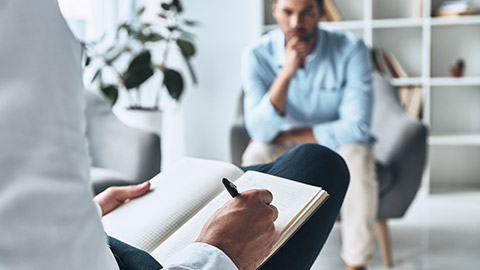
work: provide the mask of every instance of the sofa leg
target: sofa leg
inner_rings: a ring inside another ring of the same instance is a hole
[[[390,267],[393,265],[390,237],[389,232],[388,225],[386,220],[381,220],[376,222],[376,228],[377,236],[380,247],[382,254],[383,261],[385,266]]]

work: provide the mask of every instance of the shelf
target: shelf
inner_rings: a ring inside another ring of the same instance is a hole
[[[338,22],[321,22],[319,23],[321,28],[327,29],[338,30],[363,30],[364,26],[364,22],[362,21],[342,21]],[[269,25],[264,25],[264,32],[267,32],[274,29],[278,27],[278,25],[276,24],[267,24]]]
[[[430,83],[431,86],[473,86],[480,85],[480,77],[464,77],[460,78],[446,77],[433,77],[435,78],[431,78]]]
[[[448,17],[442,17],[432,18],[431,21],[431,25],[434,26],[444,26],[459,25],[480,24],[480,15],[476,15],[472,16],[468,16]]]
[[[480,13],[472,16],[436,17],[431,16],[445,0],[410,0],[406,1],[390,0],[333,0],[344,20],[337,22],[319,22],[320,27],[325,29],[350,31],[362,38],[368,47],[380,48],[394,55],[409,77],[405,78],[386,78],[391,85],[398,88],[422,87],[422,121],[431,128],[428,138],[429,156],[424,177],[427,188],[456,180],[455,185],[476,183],[480,188],[480,106]],[[264,13],[268,20],[264,19],[264,30],[270,30],[278,27],[271,15],[271,5],[276,0],[265,0]],[[450,68],[461,59],[465,61],[464,77],[456,78],[450,76]],[[474,0],[475,3],[480,3],[480,0]]]
[[[372,23],[372,28],[396,28],[415,27],[421,27],[423,24],[423,19],[419,18],[403,18],[401,19],[383,19],[373,20]]]
[[[360,30],[364,28],[364,23],[363,21],[359,21],[351,20],[353,21],[349,21],[329,22],[320,22],[320,26],[325,28],[326,29],[333,29],[352,30]]]
[[[389,81],[391,85],[396,86],[416,86],[423,85],[424,81],[423,78],[419,77],[412,77],[410,78],[398,78],[390,79]]]
[[[430,145],[443,146],[480,146],[480,132],[476,133],[468,134],[469,133],[461,134],[462,133],[457,134],[451,133],[453,134],[444,134],[432,135],[428,138],[428,142]]]

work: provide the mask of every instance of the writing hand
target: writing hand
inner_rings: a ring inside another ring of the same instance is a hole
[[[105,190],[94,197],[94,201],[100,205],[102,212],[102,216],[112,211],[127,201],[145,195],[150,189],[150,183],[151,182],[147,181],[141,184],[128,186],[114,187],[110,187]]]
[[[229,256],[239,269],[256,269],[264,259],[271,251],[273,245],[275,228],[273,222],[278,218],[278,212],[277,208],[271,205],[273,197],[269,191],[265,190],[252,190],[241,193],[227,202],[223,207],[216,211],[212,217],[205,224],[196,242],[203,242],[214,246],[220,249]]]

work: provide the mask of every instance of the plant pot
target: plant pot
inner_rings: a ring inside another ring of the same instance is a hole
[[[118,108],[113,111],[119,119],[124,123],[132,127],[144,130],[151,132],[154,132],[159,135],[162,133],[163,112],[159,110],[148,110],[136,109]]]

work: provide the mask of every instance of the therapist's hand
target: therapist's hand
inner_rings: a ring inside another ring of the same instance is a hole
[[[214,246],[225,252],[240,270],[247,269],[256,269],[264,259],[272,251],[275,230],[274,223],[278,216],[278,209],[270,204],[273,198],[271,193],[266,190],[251,190],[242,193],[227,202],[223,207],[216,211],[212,217],[205,224],[196,242],[203,242]]]
[[[147,193],[150,189],[150,183],[151,182],[147,181],[143,183],[138,185],[134,185],[117,187],[110,187],[105,190],[94,197],[94,201],[100,205],[102,212],[102,216],[112,211],[121,205],[129,200],[142,196]]]

